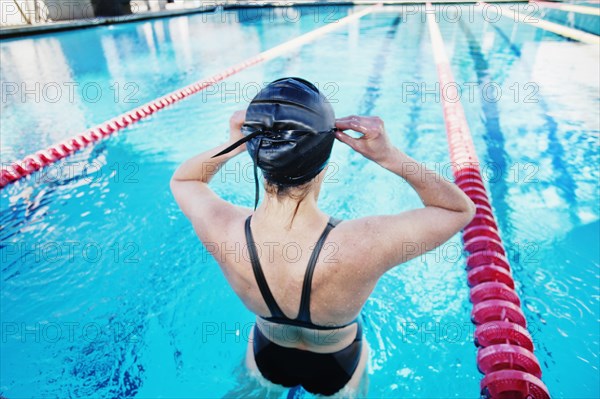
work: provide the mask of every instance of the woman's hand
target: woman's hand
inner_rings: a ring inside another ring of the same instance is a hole
[[[241,132],[241,128],[245,121],[246,114],[246,110],[239,110],[234,112],[229,121],[230,127],[230,142],[233,143],[243,138],[244,138],[244,134]],[[246,149],[245,143],[236,149],[237,153],[242,152]]]
[[[379,117],[357,116],[349,116],[336,120],[336,128],[340,129],[335,132],[336,139],[346,144],[367,158],[375,162],[379,163],[388,158],[390,154],[394,149],[384,128],[384,123]],[[354,138],[342,132],[344,130],[352,130],[362,134],[361,138]]]

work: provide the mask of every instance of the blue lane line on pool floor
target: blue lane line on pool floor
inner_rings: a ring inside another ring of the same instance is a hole
[[[538,94],[537,99],[543,115],[544,122],[544,127],[548,134],[549,143],[548,148],[548,152],[551,158],[555,173],[555,185],[560,193],[564,193],[566,203],[571,203],[570,197],[575,199],[576,183],[568,169],[567,163],[564,162],[565,149],[558,139],[557,134],[558,124],[550,114],[550,108],[544,97]],[[518,46],[511,42],[507,35],[498,27],[494,24],[490,24],[508,46],[514,55],[516,59],[520,59],[531,71],[531,66],[526,63]],[[575,211],[576,207],[570,207],[570,217],[573,222],[576,223],[580,220]]]
[[[424,83],[422,71],[423,55],[423,43],[425,39],[424,29],[427,23],[419,23],[419,30],[417,35],[418,39],[418,52],[414,63],[415,67],[414,74],[413,72],[414,82],[418,85],[417,92],[411,97],[410,104],[410,108],[408,113],[409,117],[409,123],[407,129],[407,149],[413,149],[419,136],[418,131],[418,125],[420,121],[420,116],[423,106],[422,87]],[[403,97],[407,93],[402,93]]]
[[[383,74],[387,61],[390,46],[396,35],[401,19],[401,14],[399,14],[393,21],[386,33],[385,38],[378,54],[374,59],[372,72],[369,77],[366,91],[363,95],[359,107],[359,115],[371,115],[377,101],[380,96],[380,87]]]
[[[495,163],[493,170],[500,170],[501,176],[494,184],[490,184],[490,188],[492,196],[492,205],[496,203],[495,210],[498,222],[501,226],[502,231],[507,235],[511,227],[508,221],[508,205],[506,198],[508,189],[506,180],[508,171],[507,166],[508,155],[505,149],[505,138],[501,128],[500,119],[500,113],[498,109],[497,102],[485,100],[482,94],[481,99],[481,106],[484,116],[482,119],[485,126],[486,132],[483,136],[487,149],[487,158]],[[484,56],[476,39],[466,24],[461,20],[458,24],[466,37],[470,56],[473,62],[479,87],[484,87],[490,84],[492,80],[489,74],[489,64]]]

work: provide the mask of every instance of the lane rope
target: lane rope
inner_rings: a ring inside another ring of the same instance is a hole
[[[477,364],[480,371],[484,376],[480,383],[480,395],[485,398],[500,398],[513,397],[537,399],[550,399],[550,394],[541,379],[541,367],[533,351],[534,345],[527,328],[526,318],[521,308],[521,302],[516,292],[509,261],[498,228],[489,198],[480,171],[480,162],[476,154],[470,130],[457,92],[458,86],[454,79],[440,30],[435,18],[435,8],[428,2],[425,6],[434,58],[437,70],[444,117],[452,167],[455,182],[474,202],[477,210],[474,219],[462,232],[464,247],[469,254],[467,258],[467,280],[470,287],[470,299],[473,304],[471,318],[476,327],[473,340],[478,347]]]
[[[216,74],[174,91],[134,109],[102,123],[80,134],[53,145],[46,149],[27,156],[20,161],[16,161],[7,165],[3,164],[0,173],[0,189],[8,185],[28,176],[37,171],[111,135],[187,97],[197,93],[233,75],[250,67],[280,56],[285,53],[302,46],[324,35],[340,28],[382,7],[382,3],[378,3],[324,26],[304,34],[247,59]]]
[[[524,13],[520,12],[515,9],[513,16],[517,17],[518,21],[542,29],[580,42],[589,44],[600,45],[600,36],[572,28],[567,27],[563,25],[545,20],[537,17],[533,17]],[[484,6],[489,6],[489,3],[481,2],[477,5]],[[501,16],[512,19],[512,17],[501,12]]]

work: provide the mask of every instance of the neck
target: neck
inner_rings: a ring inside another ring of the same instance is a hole
[[[310,191],[301,201],[287,196],[281,197],[267,193],[263,201],[254,213],[255,217],[264,222],[272,221],[272,223],[280,225],[283,223],[289,231],[292,227],[292,223],[295,226],[301,227],[306,224],[310,224],[324,217],[324,213],[317,207],[317,197],[313,191]]]

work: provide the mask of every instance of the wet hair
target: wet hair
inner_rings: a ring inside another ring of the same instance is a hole
[[[315,181],[314,178],[307,182],[301,184],[289,185],[273,182],[269,182],[265,177],[265,182],[264,186],[267,194],[274,196],[278,199],[285,197],[292,199],[296,202],[295,208],[290,223],[290,227],[298,212],[300,205],[309,194]]]
[[[285,185],[269,181],[265,178],[265,190],[268,194],[273,195],[279,198],[284,197],[288,197],[300,202],[304,199],[309,192],[314,180],[298,185]]]

